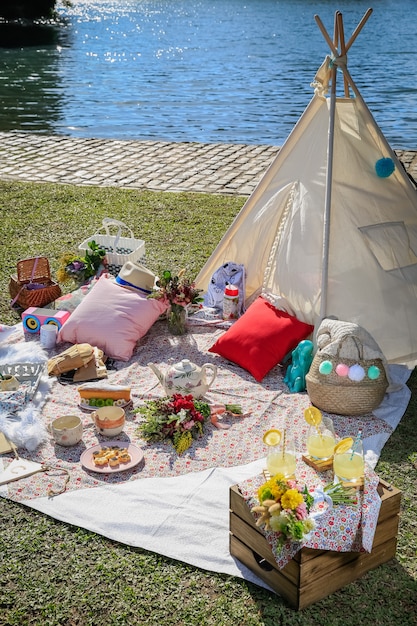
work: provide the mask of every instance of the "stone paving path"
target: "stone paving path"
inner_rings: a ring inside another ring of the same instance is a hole
[[[64,136],[13,132],[0,132],[0,179],[26,181],[84,185],[108,186],[159,191],[186,192],[190,191],[206,193],[249,196],[279,150],[278,146],[234,144],[173,143],[169,142],[90,139],[71,138]],[[395,151],[410,174],[417,180],[417,151]]]

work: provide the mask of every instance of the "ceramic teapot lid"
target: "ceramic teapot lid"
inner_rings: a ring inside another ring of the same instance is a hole
[[[184,359],[180,362],[176,364],[172,366],[175,371],[182,372],[190,372],[197,371],[199,368],[188,359]]]

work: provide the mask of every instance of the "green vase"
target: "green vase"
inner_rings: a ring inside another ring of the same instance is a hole
[[[172,335],[184,335],[187,331],[187,321],[188,317],[186,308],[184,306],[172,304],[167,313],[168,327],[169,330]]]

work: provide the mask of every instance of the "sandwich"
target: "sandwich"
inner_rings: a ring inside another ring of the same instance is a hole
[[[118,406],[124,406],[131,401],[131,388],[127,386],[116,385],[108,383],[86,383],[78,387],[78,391],[80,395],[80,403],[85,406],[92,407],[98,407],[115,405]]]

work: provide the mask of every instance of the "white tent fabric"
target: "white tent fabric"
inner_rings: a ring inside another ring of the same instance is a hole
[[[246,305],[250,304],[261,292],[277,299],[278,306],[317,328],[323,317],[330,316],[361,325],[373,336],[389,362],[413,364],[417,358],[417,335],[415,328],[417,317],[417,192],[398,159],[384,137],[359,93],[354,98],[342,97],[335,100],[334,129],[330,128],[330,100],[317,91],[277,156],[197,277],[196,282],[199,288],[206,290],[213,272],[224,263],[231,261],[243,264],[246,269]],[[327,178],[331,170],[331,196],[326,300],[324,314],[321,301],[324,266],[324,220]],[[382,158],[391,158],[395,165],[395,171],[388,177],[377,176],[376,163]],[[329,135],[332,131],[333,152],[332,167],[328,167]]]

